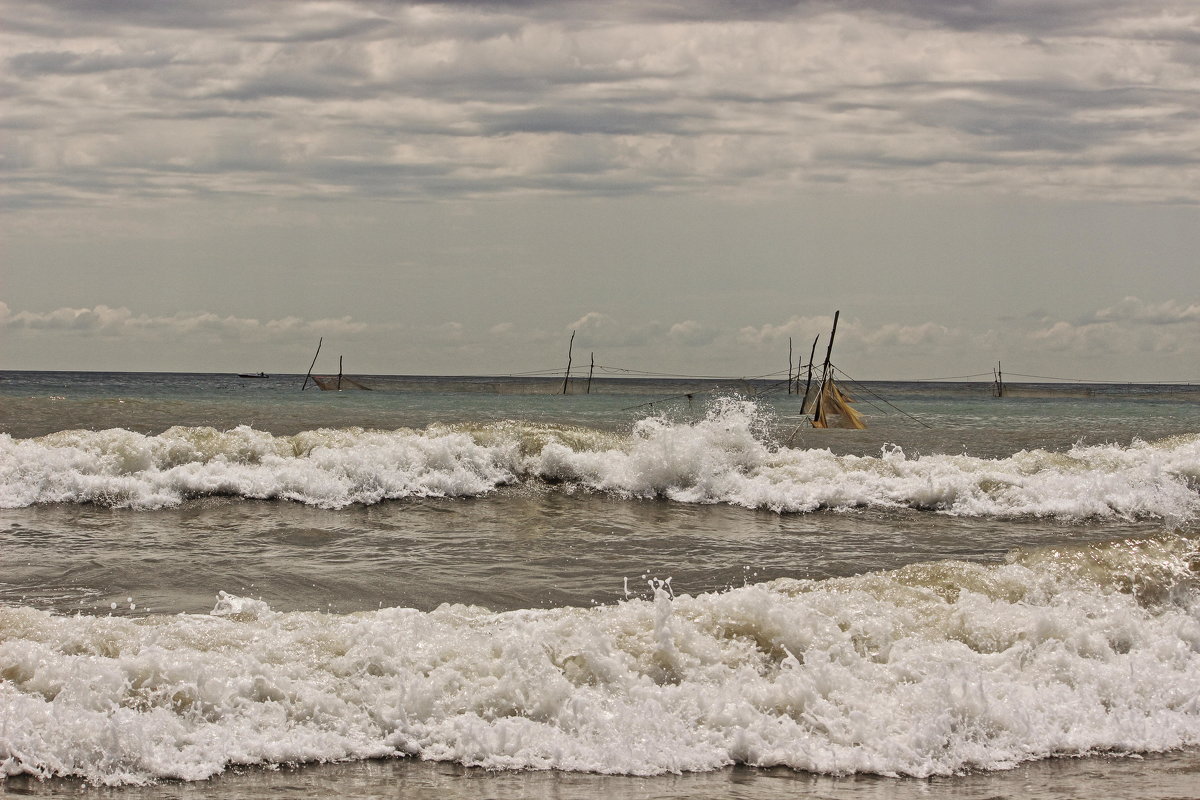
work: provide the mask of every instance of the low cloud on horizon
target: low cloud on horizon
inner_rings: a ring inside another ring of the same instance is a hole
[[[633,324],[594,310],[567,328],[554,330],[509,323],[488,327],[452,322],[425,329],[398,323],[367,323],[348,318],[305,320],[294,317],[263,320],[196,312],[157,316],[135,313],[126,308],[61,308],[43,312],[15,311],[0,302],[0,331],[6,336],[6,361],[16,369],[48,368],[23,355],[24,345],[34,336],[66,343],[82,359],[68,368],[94,363],[100,369],[137,371],[157,369],[204,344],[213,358],[179,366],[182,371],[228,370],[231,359],[267,354],[272,363],[252,366],[279,372],[296,372],[300,357],[324,337],[329,352],[348,353],[358,372],[392,374],[436,371],[446,374],[505,374],[533,369],[562,369],[571,332],[575,333],[575,358],[592,351],[603,366],[665,373],[714,374],[714,368],[741,365],[744,369],[724,372],[730,377],[773,373],[792,338],[794,359],[805,361],[813,338],[819,336],[817,361],[824,352],[833,317],[797,317],[756,328],[725,328],[688,321]],[[1112,307],[1099,309],[1085,321],[1031,319],[1022,329],[966,331],[932,321],[916,325],[870,324],[847,314],[838,323],[835,361],[862,379],[929,379],[962,377],[954,374],[902,375],[889,365],[901,358],[926,366],[990,369],[997,357],[1005,359],[1010,370],[1041,369],[1047,352],[1059,360],[1095,366],[1097,374],[1047,376],[1118,381],[1200,381],[1200,375],[1181,374],[1181,366],[1200,364],[1200,303],[1152,304],[1131,296]],[[1123,376],[1105,365],[1121,354],[1145,359],[1153,371]],[[146,347],[155,364],[140,363]],[[420,364],[420,369],[402,369],[404,364]]]

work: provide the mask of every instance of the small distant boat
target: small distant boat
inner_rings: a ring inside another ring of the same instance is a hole
[[[263,372],[259,372],[257,373],[239,373],[237,377],[244,378],[250,378],[265,379],[270,377],[269,375]]]

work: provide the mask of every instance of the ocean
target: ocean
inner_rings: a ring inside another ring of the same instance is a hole
[[[1200,386],[1016,385],[1001,399],[984,383],[868,383],[844,385],[867,420],[867,430],[813,430],[795,397],[771,381],[605,380],[560,395],[561,378],[364,377],[373,391],[299,391],[304,376],[0,371],[0,794],[115,798],[331,796],[602,798],[632,797],[1027,798],[1200,797]]]

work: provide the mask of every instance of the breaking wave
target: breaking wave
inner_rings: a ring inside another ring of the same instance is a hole
[[[29,440],[0,435],[0,508],[49,503],[85,503],[145,509],[177,505],[192,497],[219,496],[288,500],[329,508],[415,497],[475,497],[515,483],[546,482],[629,498],[663,498],[686,503],[722,503],[787,512],[858,508],[917,508],[967,516],[1158,519],[1185,525],[1200,512],[1200,434],[1124,445],[1078,446],[1064,452],[1034,449],[995,459],[943,454],[912,456],[893,446],[874,456],[837,455],[826,449],[795,449],[773,442],[766,422],[753,402],[729,400],[714,404],[703,421],[684,423],[657,416],[641,420],[624,436],[589,429],[515,422],[377,431],[358,429],[321,429],[290,436],[277,436],[245,426],[223,431],[205,427],[175,427],[155,436],[118,429],[99,431],[71,430]]]
[[[476,606],[444,605],[427,613],[399,607],[346,615],[276,612],[260,600],[221,593],[211,614],[132,617],[63,616],[26,607],[0,606],[0,775],[75,776],[100,784],[206,779],[229,766],[412,756],[499,769],[560,769],[638,775],[711,770],[734,764],[781,766],[822,773],[926,776],[1009,768],[1024,761],[1062,755],[1150,752],[1200,744],[1200,550],[1196,538],[1167,535],[1151,539],[1016,553],[1006,564],[922,563],[891,571],[820,581],[782,579],[699,596],[672,595],[668,583],[653,582],[645,594],[610,606],[495,612]]]

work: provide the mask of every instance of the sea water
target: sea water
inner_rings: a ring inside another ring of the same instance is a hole
[[[422,793],[447,797],[779,796],[813,790],[828,796],[1188,796],[1200,790],[1200,388],[1155,386],[1023,387],[1000,399],[980,384],[864,384],[850,389],[870,425],[867,431],[814,430],[778,383],[608,382],[591,394],[557,395],[528,381],[438,378],[380,380],[390,391],[300,392],[302,375],[257,380],[215,375],[8,372],[0,375],[0,791],[56,795],[107,785],[119,797],[169,797],[207,789],[248,798],[294,791],[362,797]]]

